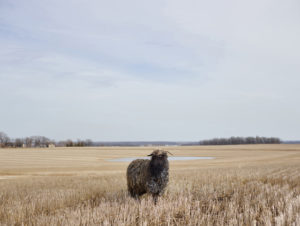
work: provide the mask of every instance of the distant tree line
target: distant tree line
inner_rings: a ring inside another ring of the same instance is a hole
[[[85,140],[82,140],[78,139],[77,141],[73,141],[69,139],[65,141],[61,141],[57,143],[57,146],[66,147],[81,147],[90,146],[94,146],[94,145],[93,141],[89,139]]]
[[[64,147],[76,147],[93,146],[93,141],[89,139],[85,140],[80,140],[74,141],[70,140],[55,142],[55,141],[43,136],[33,136],[22,138],[16,138],[14,139],[9,137],[6,133],[2,132],[0,132],[0,148],[13,147],[11,148],[24,147],[49,147],[50,144],[57,146]]]
[[[17,138],[13,139],[3,132],[0,132],[0,148],[11,147],[49,147],[49,145],[54,145],[60,147],[75,147],[98,146],[145,146],[162,145],[166,146],[181,145],[225,145],[248,144],[277,144],[282,143],[280,139],[275,137],[258,137],[260,136],[252,137],[240,137],[220,138],[216,138],[202,141],[198,142],[170,142],[166,141],[138,142],[94,142],[90,139],[82,140],[79,139],[75,141],[69,139],[57,142],[46,137],[42,136],[33,136],[22,138]]]
[[[17,138],[13,139],[9,137],[6,133],[2,132],[0,132],[0,147],[42,147],[47,147],[50,143],[54,143],[55,142],[46,137],[42,136],[34,136],[22,138]]]
[[[280,144],[281,142],[282,141],[278,138],[274,137],[261,137],[257,136],[255,137],[239,137],[221,138],[217,138],[206,140],[200,141],[199,145],[228,145],[247,144]]]

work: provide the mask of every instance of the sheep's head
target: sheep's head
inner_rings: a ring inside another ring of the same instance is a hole
[[[168,170],[168,162],[167,157],[168,159],[168,154],[169,152],[161,150],[154,150],[149,156],[151,156],[150,166],[152,175],[155,175],[159,173],[164,169],[167,168]]]
[[[154,158],[166,158],[168,157],[168,153],[172,154],[171,153],[166,151],[157,149],[158,150],[155,150],[150,154],[147,156],[152,156],[152,160]]]

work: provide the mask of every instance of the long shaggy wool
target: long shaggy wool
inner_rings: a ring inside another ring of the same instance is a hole
[[[168,162],[167,157],[158,157],[154,155],[151,160],[138,159],[131,162],[127,169],[127,180],[128,190],[131,196],[137,198],[142,195],[146,193],[150,193],[155,197],[159,196],[163,194],[165,190],[169,180],[169,166]]]

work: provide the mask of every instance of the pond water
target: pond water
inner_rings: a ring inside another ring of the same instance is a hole
[[[172,161],[178,161],[195,160],[207,160],[216,159],[213,157],[198,157],[182,156],[174,157],[176,156],[171,156],[167,158],[169,159],[167,160]],[[121,158],[108,160],[108,161],[115,162],[130,162],[136,159],[150,159],[150,157],[129,157],[127,158]]]

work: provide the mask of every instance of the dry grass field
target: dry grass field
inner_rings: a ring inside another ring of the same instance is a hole
[[[126,190],[126,182],[125,175],[128,162],[110,162],[106,160],[125,157],[145,156],[152,151],[154,147],[124,148],[111,147],[93,148],[16,149],[0,149],[0,225],[300,225],[300,145],[283,145],[252,145],[218,146],[170,147],[164,148],[177,156],[212,156],[216,159],[208,160],[176,161],[170,162],[170,181],[167,191],[155,207],[152,201],[152,197],[146,195],[138,202],[129,197]]]

